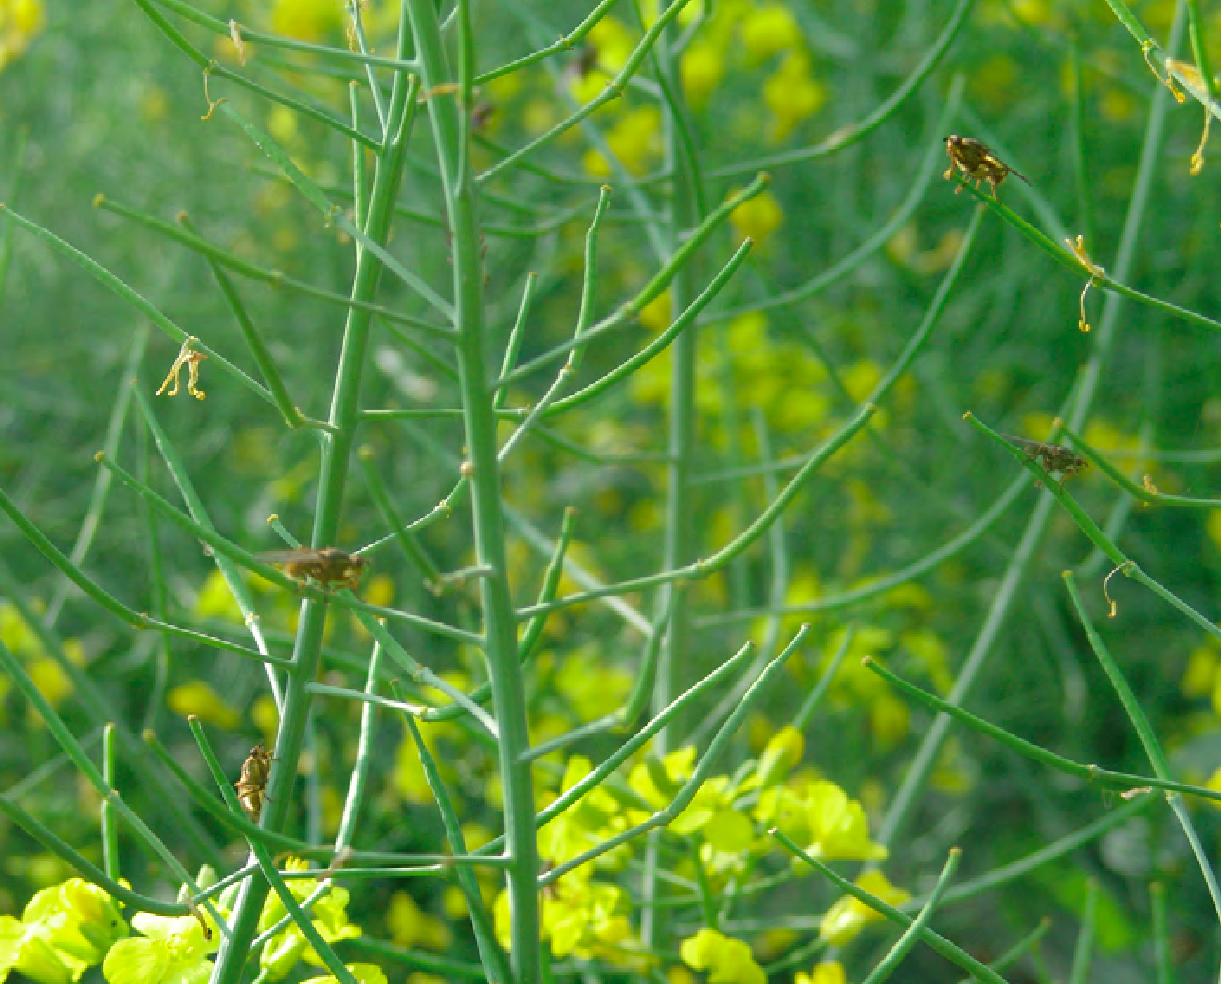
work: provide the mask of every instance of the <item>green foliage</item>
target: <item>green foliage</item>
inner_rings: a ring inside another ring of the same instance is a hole
[[[531,4],[371,0],[138,0],[69,5],[0,1],[0,981],[171,982],[549,980],[791,982],[975,979],[1207,980],[1219,942],[1219,159],[1218,8],[1169,0],[1076,7],[1035,0],[819,5],[750,0]]]

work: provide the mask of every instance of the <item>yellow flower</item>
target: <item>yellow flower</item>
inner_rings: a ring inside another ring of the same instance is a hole
[[[855,938],[866,924],[885,919],[883,915],[851,895],[844,895],[833,904],[822,919],[820,929],[820,938],[832,946],[843,946]],[[855,884],[870,894],[893,906],[900,905],[909,899],[910,893],[892,885],[882,872],[870,871],[861,875],[855,880]]]
[[[769,741],[757,764],[755,783],[762,787],[772,786],[779,782],[801,761],[804,748],[804,740],[801,732],[792,725],[786,725],[776,732]]]
[[[614,156],[629,173],[636,176],[644,175],[651,164],[659,159],[662,151],[661,118],[659,110],[654,107],[637,107],[624,112],[608,130],[606,136],[608,147]],[[611,168],[603,154],[591,148],[583,157],[583,166],[593,177],[605,177],[611,174]]]
[[[714,929],[703,928],[680,944],[680,955],[685,964],[696,970],[708,972],[707,981],[711,984],[766,984],[766,974],[754,959],[749,945],[743,941],[726,936]]]
[[[343,7],[329,0],[275,0],[271,13],[271,23],[273,30],[277,33],[312,42],[320,41],[329,33],[340,28]]]
[[[270,938],[260,953],[259,964],[267,980],[280,980],[302,959],[317,966],[323,966],[322,960],[308,943],[296,923],[291,923],[284,930]],[[309,913],[313,926],[325,942],[330,944],[339,940],[355,938],[361,935],[361,929],[348,921],[346,910],[349,894],[348,889],[333,885],[313,903]],[[259,927],[261,931],[267,930],[286,914],[283,903],[275,893],[270,893],[260,914]],[[300,904],[314,891],[316,884],[314,879],[293,878],[287,882],[291,894]],[[309,861],[290,857],[285,863],[285,871],[306,871],[310,869]]]
[[[846,972],[840,963],[836,961],[818,963],[810,974],[803,972],[796,973],[793,984],[846,984]]]
[[[669,292],[664,291],[644,305],[638,316],[640,322],[647,328],[655,332],[662,332],[671,322],[671,298]]]
[[[721,51],[711,43],[695,42],[682,55],[680,65],[681,84],[685,95],[693,108],[700,108],[708,101],[709,97],[721,80],[725,71],[725,60]]]
[[[799,46],[802,40],[801,31],[789,8],[780,3],[768,3],[754,10],[742,23],[742,42],[752,61],[758,63],[773,55]]]
[[[421,910],[411,895],[404,891],[396,891],[391,896],[386,916],[393,941],[400,946],[444,950],[450,945],[451,939],[450,929],[445,922]]]
[[[812,76],[810,64],[806,55],[798,51],[792,51],[785,58],[777,70],[765,81],[762,92],[763,99],[773,116],[773,123],[770,134],[772,140],[780,141],[786,138],[799,123],[816,113],[826,101],[826,89]]]
[[[770,192],[766,191],[738,205],[731,213],[730,220],[739,238],[750,238],[760,244],[781,225],[783,215],[781,207],[777,199]]]
[[[147,913],[137,913],[131,918],[132,926],[143,935],[118,941],[109,951],[103,964],[103,973],[109,984],[161,984],[169,982],[191,984],[208,980],[213,965],[207,956],[218,948],[220,934],[213,927],[211,939],[206,938],[201,923],[194,916],[168,917]]]
[[[552,954],[556,957],[572,955],[583,960],[603,958],[623,965],[627,957],[634,962],[638,956],[633,954],[632,930],[627,917],[621,913],[628,908],[627,896],[618,886],[591,880],[580,870],[568,874],[557,881],[541,898],[540,926],[543,937],[549,941]],[[509,950],[511,937],[510,903],[508,894],[503,890],[494,903],[494,932],[503,947]]]
[[[563,659],[554,679],[557,693],[567,701],[574,715],[581,720],[588,721],[616,710],[625,702],[633,686],[633,677],[627,670],[604,663],[597,644],[593,643]]]
[[[1216,714],[1220,714],[1221,702],[1221,661],[1219,644],[1209,640],[1198,647],[1191,653],[1181,681],[1181,688],[1184,695],[1190,698],[1210,697]]]
[[[27,50],[30,42],[43,28],[45,19],[42,0],[0,0],[0,70]]]
[[[850,799],[839,786],[826,780],[795,779],[784,786],[769,787],[762,792],[754,811],[757,821],[774,825],[802,845],[809,854],[820,859],[879,860],[887,857],[887,848],[869,839],[866,814],[860,802]]]
[[[346,964],[346,969],[351,973],[358,984],[388,984],[388,979],[383,971],[377,965],[361,963],[359,964]],[[333,975],[326,975],[310,978],[301,984],[338,984],[338,979]]]
[[[206,723],[215,725],[224,730],[236,729],[241,722],[241,716],[230,706],[206,683],[200,680],[192,680],[171,689],[167,696],[167,704],[175,713],[184,717],[194,715]]]

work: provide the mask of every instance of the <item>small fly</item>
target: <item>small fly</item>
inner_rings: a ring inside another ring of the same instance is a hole
[[[1061,445],[1034,441],[1012,436],[1004,435],[1005,439],[1023,451],[1030,460],[1038,461],[1047,473],[1059,472],[1060,482],[1086,468],[1086,461],[1072,450]]]
[[[312,580],[325,587],[336,586],[352,589],[356,588],[368,563],[365,558],[347,553],[336,548],[327,547],[318,549],[303,548],[291,550],[267,552],[259,555],[259,559],[280,566],[290,578],[300,581]]]
[[[239,779],[235,786],[236,793],[240,804],[250,820],[255,823],[259,822],[265,797],[264,792],[269,777],[272,758],[270,754],[260,743],[253,747],[241,766]]]
[[[957,170],[973,181],[976,187],[984,180],[990,184],[992,196],[997,200],[997,189],[1010,172],[1029,185],[1029,180],[1022,174],[1004,162],[983,143],[975,139],[952,134],[946,137],[944,142],[951,164],[942,176],[947,180],[951,180]],[[955,191],[958,195],[962,187],[958,186]]]

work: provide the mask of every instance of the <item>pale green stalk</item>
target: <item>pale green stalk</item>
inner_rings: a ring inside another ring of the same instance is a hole
[[[336,542],[355,431],[359,421],[359,395],[371,325],[370,313],[351,308],[347,317],[328,423],[336,430],[324,438],[311,544],[321,546]],[[283,832],[290,817],[294,781],[305,738],[312,697],[306,686],[317,677],[327,604],[313,598],[304,598],[291,667],[287,673],[284,707],[273,754],[273,764],[266,792],[268,801],[259,822],[264,829]],[[393,90],[389,130],[377,164],[368,225],[361,241],[387,242],[395,198],[399,188],[414,107],[411,95],[416,86],[401,74],[396,76]],[[268,889],[267,881],[251,878],[242,884],[232,915],[232,936],[218,952],[212,984],[238,984]],[[353,298],[367,301],[374,296],[383,267],[372,251],[363,249],[358,258],[352,286]],[[406,32],[401,28],[399,55],[405,54]]]
[[[515,615],[509,587],[492,387],[486,375],[483,279],[476,188],[468,156],[474,53],[468,0],[458,0],[458,72],[452,75],[432,0],[408,0],[407,7],[424,86],[429,91],[458,80],[461,99],[431,99],[428,106],[452,242],[453,302],[468,461],[464,464],[471,491],[475,562],[492,570],[479,584],[485,631],[484,644],[499,735],[498,760],[503,793],[506,852],[512,861],[506,876],[512,911],[511,964],[516,984],[534,984],[540,978],[540,933],[536,875],[539,866],[535,837],[533,788],[530,765],[523,755],[529,748],[526,696],[519,667]]]

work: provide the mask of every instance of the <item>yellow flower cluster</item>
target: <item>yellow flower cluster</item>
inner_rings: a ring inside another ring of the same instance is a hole
[[[42,31],[45,21],[45,15],[42,0],[0,0],[0,71],[25,52],[33,38]]]

